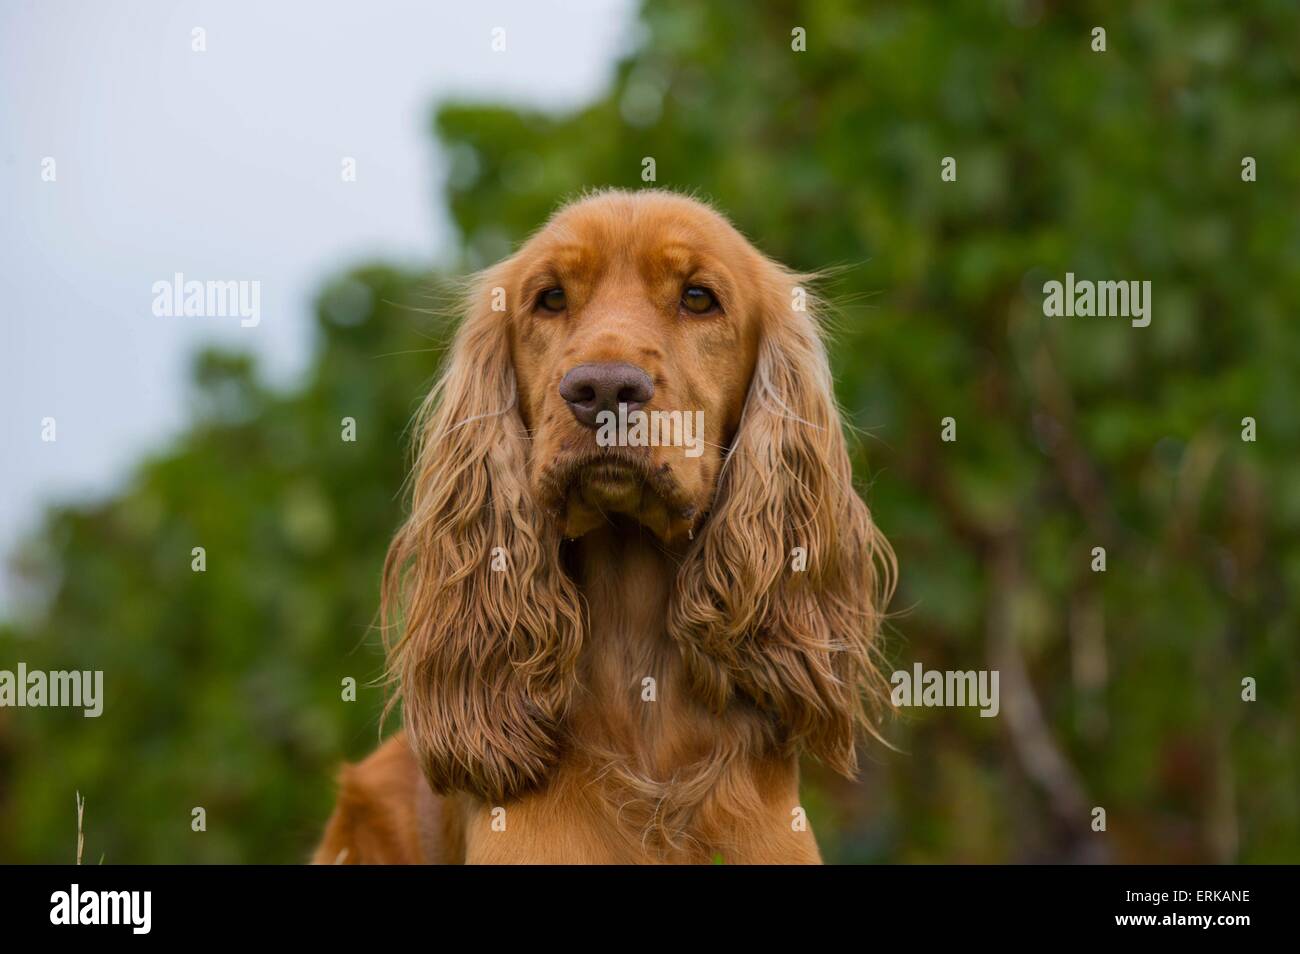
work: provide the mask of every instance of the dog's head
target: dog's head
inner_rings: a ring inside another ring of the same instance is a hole
[[[655,192],[602,192],[560,210],[517,254],[477,276],[448,365],[425,405],[409,520],[394,540],[386,568],[385,617],[404,631],[390,653],[390,668],[400,684],[408,732],[433,786],[498,799],[543,781],[557,756],[585,623],[583,605],[558,556],[562,543],[612,519],[641,523],[681,557],[666,623],[701,699],[719,712],[734,703],[754,706],[772,717],[775,735],[792,748],[805,747],[841,771],[853,771],[855,730],[865,722],[864,699],[879,691],[870,656],[893,560],[854,489],[826,358],[802,278],[765,258],[717,213],[690,198]]]

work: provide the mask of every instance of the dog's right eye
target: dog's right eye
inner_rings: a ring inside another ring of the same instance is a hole
[[[560,312],[565,310],[567,302],[564,290],[561,288],[555,287],[542,292],[538,299],[538,306],[547,311],[552,312]]]

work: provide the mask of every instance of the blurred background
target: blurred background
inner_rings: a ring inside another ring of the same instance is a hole
[[[303,861],[332,806],[334,768],[375,746],[383,700],[374,618],[382,553],[401,518],[407,424],[434,376],[450,331],[447,281],[506,255],[563,200],[593,186],[641,187],[642,157],[655,158],[658,185],[709,198],[766,252],[800,270],[840,265],[826,290],[835,303],[833,361],[864,494],[897,552],[902,572],[886,649],[892,669],[999,669],[1003,712],[985,720],[973,709],[901,709],[854,784],[807,765],[804,802],[828,862],[1300,862],[1300,329],[1300,9],[1287,0],[1234,4],[731,2],[590,3],[136,4],[7,3],[0,15],[3,324],[0,669],[103,669],[106,703],[98,720],[73,709],[0,709],[0,862],[70,862],[75,856],[77,790],[85,797],[85,857],[93,863]],[[1041,285],[1070,271],[1082,278],[1152,281],[1153,321],[1043,318]],[[262,281],[262,320],[154,317],[150,285],[180,271],[188,278]],[[939,441],[943,417],[957,418],[957,442]],[[191,547],[206,548],[207,572],[191,572]],[[944,156],[957,158],[957,182],[940,181]],[[44,416],[57,418],[57,442],[40,441]],[[207,831],[191,832],[193,807],[207,809]],[[1107,548],[1107,572],[1091,571],[1095,546]],[[343,678],[359,681],[356,702],[341,700]],[[340,440],[342,418],[356,419],[356,442]],[[57,181],[41,181],[43,158],[57,159]],[[1256,418],[1258,440],[1242,441],[1242,418]],[[1091,830],[1095,806],[1107,809],[1107,831]],[[1256,679],[1258,700],[1242,701],[1244,677]]]

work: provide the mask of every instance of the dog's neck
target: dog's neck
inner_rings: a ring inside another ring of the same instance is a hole
[[[586,742],[606,745],[636,759],[645,770],[674,772],[685,762],[716,754],[721,746],[743,743],[753,755],[764,754],[775,728],[749,704],[737,701],[720,713],[707,709],[692,692],[682,652],[667,629],[670,604],[684,549],[670,549],[649,531],[634,524],[618,522],[599,528],[574,542],[570,570],[585,601],[587,623],[578,668],[578,683],[571,729]]]
[[[596,529],[574,543],[572,571],[587,607],[587,625],[579,667],[579,687],[575,707],[574,730],[588,740],[644,759],[646,769],[681,755],[659,752],[666,720],[655,716],[659,706],[681,707],[688,696],[680,654],[667,631],[666,620],[680,554],[666,549],[649,531],[630,523],[617,523]]]
[[[784,827],[797,797],[797,760],[774,747],[771,721],[746,703],[735,702],[722,712],[709,711],[692,693],[683,657],[667,628],[669,606],[682,554],[666,547],[648,531],[631,525],[612,524],[589,533],[572,545],[570,570],[587,604],[587,626],[578,669],[578,684],[567,725],[573,756],[571,780],[577,789],[613,812],[609,824],[625,832],[629,844],[658,850],[666,857],[686,857],[707,843],[738,844],[739,832],[764,817],[769,827]],[[747,819],[734,817],[738,805]]]

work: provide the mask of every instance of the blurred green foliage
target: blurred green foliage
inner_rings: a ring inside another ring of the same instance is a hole
[[[974,709],[907,709],[886,728],[898,751],[873,746],[861,782],[843,783],[810,766],[804,797],[828,861],[1300,861],[1300,618],[1300,374],[1300,156],[1300,9],[1287,0],[1243,4],[877,3],[646,3],[642,48],[620,66],[608,95],[574,115],[558,116],[479,105],[443,105],[435,125],[453,160],[448,192],[468,269],[497,260],[544,220],[561,199],[598,185],[640,188],[643,157],[655,158],[658,185],[708,197],[768,253],[800,270],[836,266],[833,361],[866,496],[902,564],[888,653],[899,668],[1001,669],[1003,714],[982,720]],[[333,281],[320,294],[318,352],[307,381],[291,394],[268,391],[246,357],[206,353],[196,365],[191,428],[106,502],[55,508],[20,560],[43,605],[0,633],[0,667],[104,669],[108,703],[100,720],[65,710],[0,710],[0,861],[70,861],[75,843],[74,789],[86,795],[87,858],[118,862],[301,861],[330,809],[332,767],[374,745],[382,696],[373,620],[382,552],[400,517],[406,424],[434,374],[451,322],[435,278],[372,266]],[[1153,323],[1143,330],[1116,319],[1044,319],[1041,286],[1069,270],[1081,278],[1152,281]],[[191,547],[206,547],[207,572],[190,572]],[[362,683],[355,704],[339,698],[345,676]],[[1108,832],[1091,831],[1091,807],[1107,808]],[[942,157],[957,158],[957,182],[940,181]],[[207,808],[207,832],[190,831],[192,807]],[[1244,416],[1258,420],[1258,442],[1240,440]],[[1240,700],[1244,676],[1258,680],[1258,702]],[[1092,27],[1107,28],[1107,52],[1090,49]],[[1255,157],[1259,181],[1242,182],[1242,157]],[[1094,546],[1107,548],[1107,572],[1091,572]],[[341,441],[342,417],[356,418],[357,442]],[[957,442],[939,441],[945,416],[956,418]],[[807,30],[807,52],[791,51],[792,28]]]

